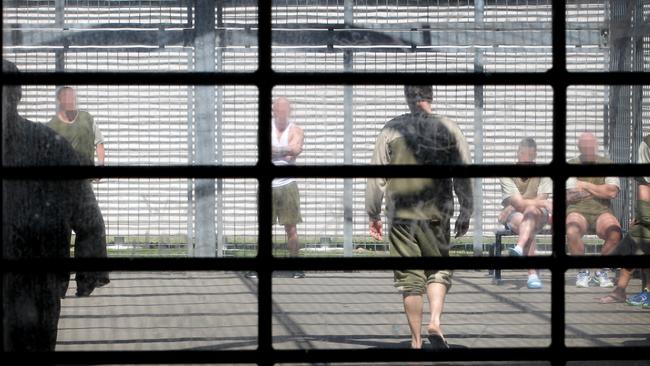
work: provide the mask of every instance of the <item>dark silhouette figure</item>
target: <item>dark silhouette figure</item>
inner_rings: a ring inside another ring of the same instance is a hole
[[[2,179],[2,238],[3,260],[35,258],[66,258],[70,256],[71,230],[76,234],[74,253],[75,257],[107,257],[104,221],[88,180],[30,180]],[[62,298],[67,290],[70,273],[20,272],[3,272],[3,351],[54,351]],[[80,165],[77,155],[69,143],[46,126],[26,120],[18,115],[17,107],[22,95],[21,86],[3,85],[2,98],[2,163],[4,167],[44,167]],[[77,296],[89,296],[96,287],[109,283],[108,272],[77,272]],[[3,60],[3,72],[17,73],[18,69],[13,63]]]

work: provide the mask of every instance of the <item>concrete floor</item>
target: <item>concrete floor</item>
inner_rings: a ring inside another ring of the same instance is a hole
[[[246,278],[239,272],[113,272],[111,283],[86,298],[75,298],[73,280],[68,295],[63,301],[57,347],[57,351],[152,350],[181,350],[190,349],[223,350],[255,349],[257,345],[257,280]],[[305,279],[295,279],[276,274],[273,280],[273,346],[277,349],[321,349],[404,348],[409,346],[410,338],[402,308],[401,297],[392,286],[392,273],[387,271],[365,272],[308,272]],[[486,271],[456,271],[453,286],[447,297],[443,320],[443,329],[450,344],[455,347],[544,347],[550,345],[550,271],[542,271],[543,290],[528,290],[525,284],[526,272],[504,270],[502,283],[496,286]],[[573,286],[574,271],[566,274],[566,346],[650,346],[650,311],[624,304],[599,305],[594,298],[605,294],[610,290],[598,288],[578,289]],[[640,291],[640,280],[634,279],[628,290],[629,295]]]

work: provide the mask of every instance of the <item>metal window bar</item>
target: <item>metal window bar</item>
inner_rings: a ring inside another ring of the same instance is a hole
[[[548,73],[484,74],[338,74],[334,83],[332,74],[306,74],[274,73],[271,68],[271,4],[266,2],[259,3],[259,70],[253,74],[224,73],[168,74],[135,73],[127,75],[115,73],[24,73],[20,75],[4,75],[3,84],[71,83],[78,84],[129,84],[220,85],[233,84],[254,85],[259,88],[259,163],[255,166],[229,167],[200,166],[182,167],[71,167],[59,169],[27,168],[2,168],[5,179],[34,178],[67,179],[99,176],[121,178],[256,178],[259,184],[259,212],[270,212],[270,182],[276,176],[353,178],[378,176],[395,177],[418,177],[422,175],[409,167],[389,166],[364,166],[356,167],[322,166],[275,167],[270,162],[270,143],[268,133],[270,129],[271,91],[275,85],[330,84],[374,84],[505,85],[551,85],[553,89],[553,161],[549,164],[532,168],[501,165],[485,167],[476,165],[451,169],[440,167],[432,177],[448,177],[549,176],[555,179],[554,196],[563,197],[568,168],[566,159],[566,88],[570,85],[601,85],[650,84],[650,76],[645,72],[568,73],[566,69],[565,30],[565,2],[556,0],[553,4],[553,67]],[[339,258],[335,260],[272,257],[270,219],[259,216],[259,236],[260,250],[256,258],[234,260],[226,258],[173,258],[29,260],[11,261],[3,259],[3,271],[102,270],[233,270],[254,269],[259,272],[259,349],[250,351],[208,351],[60,352],[44,355],[22,354],[7,354],[10,358],[20,357],[23,363],[40,364],[43,356],[56,363],[184,363],[191,359],[197,363],[235,363],[256,362],[262,365],[284,362],[429,361],[432,353],[406,350],[273,350],[271,330],[271,272],[275,270],[304,269],[314,270],[389,269],[404,266],[442,265],[460,269],[487,268],[493,267],[522,269],[531,267],[548,268],[552,270],[552,344],[546,349],[474,349],[452,350],[436,354],[436,360],[546,360],[559,365],[569,360],[634,359],[635,351],[648,351],[642,348],[569,348],[564,345],[564,278],[559,275],[569,268],[603,266],[644,266],[644,259],[639,257],[568,257],[564,252],[563,234],[553,236],[554,256],[549,258]],[[631,176],[641,168],[628,163],[601,166],[571,166],[571,175],[584,176],[610,175]],[[561,200],[554,205],[554,216],[562,217],[566,204]],[[561,220],[553,227],[556,233],[564,233],[564,224]]]

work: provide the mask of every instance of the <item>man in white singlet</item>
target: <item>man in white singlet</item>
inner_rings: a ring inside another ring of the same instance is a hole
[[[294,165],[297,157],[303,150],[304,136],[303,129],[291,121],[291,102],[285,97],[280,96],[273,101],[272,144],[272,162],[276,165]],[[296,225],[302,222],[299,192],[295,178],[275,178],[272,183],[272,216],[273,224],[278,223],[284,226],[287,237],[287,244],[290,256],[295,257],[299,255],[299,243]],[[303,271],[292,272],[292,277],[301,279],[305,276]],[[250,272],[247,277],[254,277]]]

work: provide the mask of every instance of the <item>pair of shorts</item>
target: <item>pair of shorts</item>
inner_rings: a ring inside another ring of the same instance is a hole
[[[610,255],[621,255],[625,256],[630,255],[650,255],[650,228],[644,227],[638,224],[630,227],[628,233],[619,243]]]
[[[615,249],[613,254],[622,255],[650,255],[650,202],[638,200],[637,205],[637,222],[629,228],[628,233]]]
[[[538,230],[536,231],[539,231],[548,223],[550,214],[548,210],[544,207],[543,206],[540,210],[542,211],[543,222],[539,223],[538,224]],[[511,223],[512,220],[515,214],[519,213],[519,211],[512,211],[508,216],[506,220],[505,226],[507,230],[514,231],[510,223]]]
[[[425,220],[397,220],[390,223],[389,238],[391,256],[400,257],[447,257],[449,254],[450,232],[448,219],[444,222]],[[437,269],[406,269],[394,271],[394,286],[405,295],[421,295],[425,293],[427,285],[431,283],[440,283],[445,285],[449,291],[453,274],[453,270]]]
[[[587,234],[596,234],[596,224],[598,219],[602,214],[607,213],[614,215],[613,211],[612,211],[608,209],[604,211],[597,214],[586,214],[581,212],[575,211],[567,212],[567,216],[571,213],[575,212],[581,215],[586,219],[587,223]]]
[[[279,187],[274,187],[272,190],[272,224],[278,223],[282,225],[295,225],[302,222],[302,219],[300,209],[300,198],[297,184],[295,181]]]

